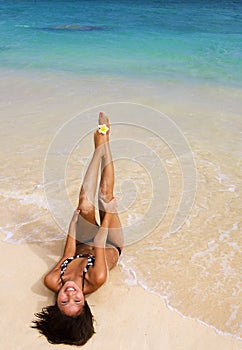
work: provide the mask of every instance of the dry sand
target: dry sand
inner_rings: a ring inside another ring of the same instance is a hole
[[[96,350],[102,349],[143,350],[158,350],[162,349],[169,350],[237,350],[242,349],[242,343],[236,339],[218,334],[212,329],[195,321],[184,318],[175,312],[167,308],[164,301],[156,295],[151,294],[137,286],[128,286],[120,282],[123,269],[119,266],[110,273],[109,281],[96,292],[88,297],[88,300],[96,319],[95,323],[96,335],[82,348]],[[54,294],[43,285],[43,276],[58,258],[61,253],[62,243],[44,244],[29,244],[17,245],[1,242],[0,248],[1,276],[1,289],[0,293],[1,306],[0,311],[1,327],[1,349],[5,350],[52,349],[71,349],[69,345],[53,345],[48,343],[46,339],[35,330],[30,328],[31,321],[35,312],[39,311],[43,306],[51,304],[54,299]]]
[[[164,100],[173,101],[174,94],[177,102],[165,111],[175,115],[174,108],[182,109],[182,104],[194,103],[190,110],[196,107],[196,100],[200,94],[191,102],[190,91],[183,88],[187,96],[181,96],[172,90],[171,97],[167,98],[170,89],[158,90],[157,95],[153,95],[154,89],[134,88],[134,92],[129,97],[124,84],[117,82],[115,91],[112,81],[99,84],[88,82],[86,89],[80,87],[80,81],[71,77],[67,79],[45,76],[29,77],[25,74],[7,73],[1,79],[2,95],[2,113],[5,123],[2,127],[2,156],[6,176],[10,176],[7,186],[14,194],[14,188],[21,184],[24,193],[28,190],[30,179],[34,183],[41,182],[42,167],[41,154],[34,160],[31,151],[34,147],[43,145],[38,152],[45,154],[48,145],[56,130],[64,123],[82,110],[95,104],[116,101],[130,101],[146,103],[155,107],[161,107],[156,103],[162,95]],[[137,286],[127,286],[122,280],[122,270],[119,265],[111,274],[108,282],[88,299],[96,320],[95,324],[96,334],[82,349],[103,350],[114,349],[128,350],[132,349],[169,350],[242,350],[242,343],[237,339],[218,334],[212,329],[194,320],[184,318],[177,313],[167,308],[165,301]],[[1,350],[58,349],[70,349],[70,346],[49,344],[46,339],[30,326],[34,313],[53,302],[55,296],[43,284],[43,276],[54,265],[61,255],[62,243],[44,244],[27,244],[17,245],[1,242],[0,247],[1,272],[0,277],[0,297],[1,303],[0,314],[1,326],[0,324]],[[18,174],[20,180],[16,184],[16,179],[11,175],[15,174],[17,161],[24,162]],[[24,177],[27,160],[32,164],[31,170],[35,174]],[[7,218],[3,207],[2,215],[6,222],[15,222],[15,218]],[[224,99],[228,105],[224,110],[230,109],[231,99]],[[187,123],[195,122],[195,118],[187,118]],[[205,106],[211,106],[211,101],[206,101]],[[200,134],[201,128],[196,128]],[[21,130],[20,136],[16,133]],[[12,205],[10,200],[7,205]]]

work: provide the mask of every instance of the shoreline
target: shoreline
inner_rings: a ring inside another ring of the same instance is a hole
[[[108,106],[118,100],[126,100],[133,104],[145,104],[165,111],[179,126],[196,150],[196,144],[204,151],[204,159],[208,161],[214,160],[216,164],[216,157],[212,158],[207,151],[213,149],[213,140],[210,140],[210,133],[223,123],[227,136],[225,146],[230,135],[226,122],[234,112],[236,118],[232,119],[230,123],[236,129],[237,116],[240,107],[239,98],[239,90],[221,88],[214,91],[212,87],[199,86],[193,91],[194,86],[190,86],[188,90],[179,95],[181,87],[173,83],[174,90],[166,91],[164,84],[160,91],[150,80],[147,85],[138,86],[138,82],[131,79],[127,82],[121,79],[114,82],[110,79],[103,83],[101,78],[90,82],[66,73],[48,75],[37,72],[35,75],[13,72],[10,80],[6,74],[2,80],[0,85],[3,89],[2,99],[3,109],[2,147],[3,171],[3,201],[4,206],[1,219],[8,231],[14,234],[20,228],[17,237],[31,241],[32,235],[34,240],[36,228],[38,237],[44,240],[54,234],[54,237],[62,237],[63,232],[58,233],[43,200],[42,171],[47,148],[59,127],[65,124],[72,115],[76,115],[80,109],[93,110],[92,104]],[[30,267],[37,270],[37,275],[45,273],[51,267],[61,254],[61,250],[57,251],[61,238],[54,248],[56,240],[48,242],[42,245],[39,253],[41,270],[34,266],[36,257],[29,250],[40,243],[35,243],[19,244],[14,249],[12,242],[7,249],[8,255],[4,253],[3,266],[8,260],[7,256],[19,249],[28,261],[30,255],[33,261],[26,268]],[[134,299],[138,298],[142,306],[142,296],[155,303],[161,303],[154,296],[160,299],[165,304],[164,298],[139,286],[129,287],[122,284],[118,276],[120,269],[111,274],[110,282],[116,289],[117,293],[131,294]],[[229,154],[230,162],[222,162],[219,172],[211,171],[209,182],[216,176],[223,184],[223,167],[230,169],[231,159],[236,157],[239,152],[235,141],[233,152]],[[174,312],[183,319],[200,323],[200,325],[213,330],[211,326],[192,317],[185,316],[176,308],[166,305],[170,312]],[[21,286],[22,281],[15,275],[15,271],[21,274],[21,268],[12,266],[12,272],[13,286],[15,278]],[[229,90],[228,100],[224,102],[224,114],[219,114],[223,109],[222,105],[217,112],[216,108]],[[220,337],[232,337],[236,341],[240,341],[237,336],[217,333]],[[43,257],[44,246],[53,248],[48,250],[48,259]],[[210,120],[202,121],[207,111],[211,117],[211,131]],[[80,168],[75,164],[71,173],[79,173]],[[150,322],[156,319],[155,309],[149,318]],[[237,182],[232,182],[231,193],[236,190]],[[37,294],[41,291],[50,298],[39,284]],[[39,217],[40,209],[49,217]],[[208,174],[209,167],[204,167],[204,174]],[[212,190],[216,184],[212,181],[209,186]],[[74,160],[80,161],[79,155],[74,155]],[[196,137],[200,132],[204,132],[197,141]],[[20,171],[17,176],[14,170],[18,167]],[[227,180],[224,190],[229,191]],[[69,180],[74,183],[75,179],[72,175]],[[213,101],[218,91],[220,95]],[[4,247],[9,242],[1,242]],[[131,301],[127,311],[133,306]],[[101,290],[99,295],[106,297]],[[167,242],[159,241],[161,246]],[[139,288],[150,295],[142,293]],[[217,221],[212,228],[216,229]],[[108,288],[107,295],[112,292]],[[192,101],[188,100],[191,93]],[[132,250],[129,255],[134,257]],[[124,332],[128,331],[125,324]],[[203,101],[208,102],[204,107]],[[201,124],[197,132],[196,127]],[[154,277],[159,273],[155,271]],[[189,108],[193,113],[189,114]],[[228,143],[229,149],[232,143]],[[217,200],[222,201],[220,196]],[[212,239],[208,236],[207,241]],[[109,316],[113,319],[114,315]],[[25,222],[27,217],[29,221]]]
[[[169,300],[167,296],[164,296],[152,290],[145,286],[140,282],[133,282],[128,280],[129,276],[120,262],[117,266],[119,271],[115,273],[116,283],[120,283],[126,281],[123,287],[127,289],[133,288],[138,289],[140,288],[147,293],[155,296],[162,300],[165,305],[165,307],[171,311],[177,313],[181,317],[188,320],[197,322],[201,325],[206,327],[212,330],[217,334],[222,336],[231,338],[237,341],[242,341],[240,337],[231,333],[228,333],[221,331],[214,326],[207,323],[203,321],[198,318],[195,318],[185,315],[180,311],[176,308],[169,304]],[[21,243],[17,242],[10,242],[6,240],[6,236],[0,231],[0,242],[9,246],[9,248],[12,246],[18,247],[21,246],[35,245],[42,244],[48,246],[52,246],[54,245],[58,247],[63,245],[63,239],[48,241],[44,243],[38,242]],[[134,274],[134,271],[130,272],[130,268],[128,273]],[[58,257],[57,255],[56,259],[57,261]],[[111,274],[114,273],[112,270]],[[13,248],[16,249],[18,248]]]
[[[180,311],[176,308],[170,305],[168,297],[160,294],[157,292],[150,289],[146,286],[141,283],[136,281],[134,282],[128,280],[129,277],[124,267],[120,262],[117,267],[119,271],[115,273],[116,282],[120,284],[125,281],[125,285],[123,287],[128,289],[133,288],[140,288],[147,293],[156,296],[163,301],[167,309],[178,314],[181,317],[188,320],[197,322],[203,326],[213,330],[216,333],[224,337],[228,337],[238,341],[242,341],[242,338],[234,334],[222,331],[218,329],[214,326],[207,323],[203,321],[198,318],[194,318],[190,316],[185,315]],[[0,241],[5,244],[12,246],[12,245],[17,247],[22,246],[35,245],[42,244],[48,246],[52,246],[54,245],[59,246],[63,246],[63,239],[56,240],[50,241],[45,242],[44,244],[39,241],[33,242],[23,243],[7,241],[5,235],[0,232]],[[134,274],[134,271],[130,272],[130,267],[129,269],[129,274]],[[56,260],[59,259],[57,255]],[[110,273],[113,274],[113,271]]]
[[[95,327],[96,333],[83,348],[87,350],[95,348],[96,350],[117,348],[130,350],[132,349],[157,350],[162,347],[168,350],[180,350],[181,348],[189,350],[216,350],[220,348],[224,350],[241,350],[241,342],[231,337],[218,334],[212,329],[194,320],[188,319],[169,309],[161,298],[142,289],[142,287],[121,285],[118,279],[120,272],[119,266],[111,272],[108,282],[94,293],[88,296],[88,301],[95,318]],[[5,321],[2,328],[2,345],[11,350],[16,349],[30,349],[34,342],[36,349],[56,348],[71,349],[69,345],[52,345],[48,343],[44,336],[40,336],[36,330],[30,328],[31,321],[34,317],[34,313],[39,311],[43,307],[53,302],[53,293],[44,286],[42,281],[44,275],[50,267],[62,248],[61,244],[53,246],[28,244],[16,245],[1,243],[0,252],[2,267],[8,259],[8,265],[2,273],[1,280],[2,288],[0,294],[1,299],[5,301],[0,311]],[[9,255],[15,258],[9,260]]]
[[[221,90],[226,89],[231,91],[242,90],[242,84],[235,84],[227,82],[214,81],[206,79],[190,78],[189,76],[185,81],[184,77],[170,78],[166,76],[161,78],[145,76],[136,76],[113,74],[93,74],[82,72],[76,72],[68,70],[54,70],[49,68],[38,69],[36,68],[26,69],[22,67],[18,68],[0,67],[0,72],[3,77],[16,76],[34,79],[41,78],[49,80],[51,78],[56,78],[60,79],[63,78],[68,80],[70,79],[76,81],[83,81],[91,83],[116,82],[127,82],[136,85],[140,84],[150,86],[158,86],[167,85],[185,87],[208,89],[216,89],[221,92]]]
[[[79,71],[48,68],[39,68],[11,67],[0,67],[0,73],[10,75],[18,74],[30,77],[48,77],[50,76],[58,78],[69,78],[74,80],[78,80],[92,82],[101,82],[105,81],[118,82],[124,81],[125,82],[131,82],[137,85],[141,84],[153,85],[157,85],[157,86],[166,84],[175,86],[175,85],[191,87],[211,87],[211,89],[215,89],[242,90],[242,84],[238,82],[228,82],[216,80],[212,80],[207,78],[201,78],[189,76],[184,77],[179,75],[170,77],[168,74],[158,77],[155,75],[148,76],[143,74],[141,76],[137,74],[133,76],[130,74],[124,74],[106,73],[88,72],[77,70]]]
[[[165,304],[165,305],[171,312],[175,312],[176,313],[183,318],[188,320],[197,322],[201,325],[206,327],[212,330],[217,334],[222,336],[231,338],[240,342],[242,342],[242,338],[234,334],[226,332],[221,331],[214,326],[207,323],[203,321],[198,318],[194,318],[190,316],[185,315],[180,311],[176,308],[169,304],[169,301],[167,297],[160,294],[154,291],[150,290],[146,287],[141,285],[143,284],[139,283],[138,282],[137,286],[142,288],[145,291],[150,294],[152,294],[162,299]]]

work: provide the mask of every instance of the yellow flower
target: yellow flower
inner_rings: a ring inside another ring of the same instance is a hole
[[[103,134],[104,136],[106,134],[109,129],[106,125],[107,124],[101,124],[103,125],[98,125],[98,129],[99,133]]]

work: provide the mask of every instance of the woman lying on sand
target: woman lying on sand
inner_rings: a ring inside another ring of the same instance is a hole
[[[47,287],[56,293],[56,301],[55,305],[43,308],[41,312],[36,314],[37,318],[34,322],[33,328],[37,328],[52,343],[60,343],[78,345],[83,345],[94,334],[93,317],[84,295],[94,292],[106,281],[109,272],[117,263],[122,250],[123,240],[122,228],[116,209],[116,201],[113,195],[114,179],[114,170],[109,142],[109,120],[102,111],[99,115],[99,130],[94,133],[94,140],[95,148],[92,159],[86,172],[80,192],[78,207],[75,211],[70,223],[63,256],[57,264],[46,276],[44,282]],[[97,186],[98,172],[101,164],[101,177],[98,194],[98,199],[100,222],[100,226],[96,223],[94,202]]]

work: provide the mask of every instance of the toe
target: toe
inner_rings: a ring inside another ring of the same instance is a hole
[[[100,125],[105,124],[109,127],[109,119],[105,114],[104,112],[100,112],[99,115],[99,123]]]

